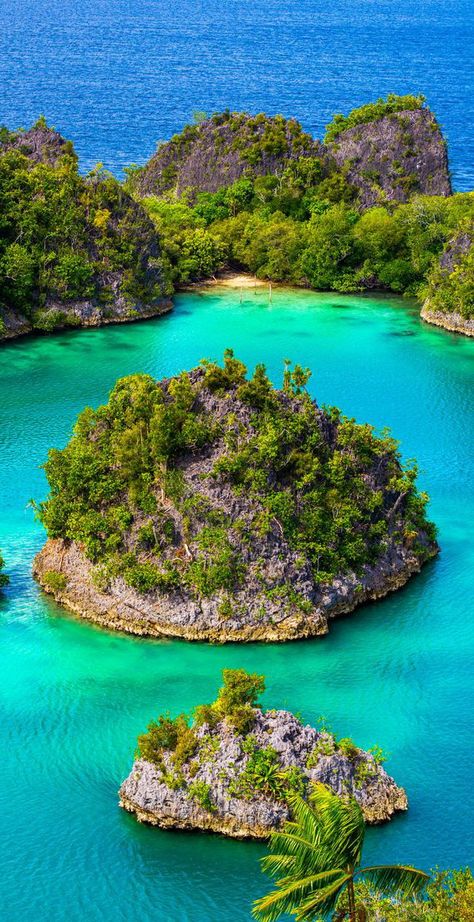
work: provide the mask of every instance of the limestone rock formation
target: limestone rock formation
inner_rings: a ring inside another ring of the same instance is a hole
[[[265,838],[289,817],[286,795],[293,790],[308,794],[312,783],[323,783],[341,797],[353,796],[360,805],[368,823],[388,821],[395,812],[407,809],[407,795],[386,772],[380,760],[379,749],[365,753],[349,739],[337,740],[327,729],[316,730],[285,710],[262,711],[259,707],[250,708],[249,724],[243,729],[233,727],[233,713],[223,717],[219,703],[226,687],[240,671],[224,670],[225,685],[214,705],[205,706],[205,712],[190,724],[182,716],[175,721],[179,733],[173,734],[173,723],[166,717],[151,725],[149,733],[139,738],[139,750],[145,750],[147,758],[139,754],[119,793],[121,806],[144,822],[163,827],[208,830],[239,838]],[[155,745],[166,735],[166,748]],[[217,723],[212,712],[217,707]]]

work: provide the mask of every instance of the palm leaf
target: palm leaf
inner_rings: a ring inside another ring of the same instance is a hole
[[[342,890],[351,878],[351,874],[345,874],[345,875],[323,889],[316,894],[310,896],[301,902],[294,913],[297,922],[313,922],[315,912],[326,914],[334,910],[339,896]]]
[[[418,869],[408,866],[397,865],[391,866],[389,865],[385,866],[381,865],[357,869],[356,875],[362,875],[377,888],[388,894],[400,893],[404,896],[414,896],[420,893],[424,888],[430,878],[428,874]]]
[[[255,901],[252,911],[253,915],[262,922],[275,922],[283,913],[295,913],[295,907],[299,908],[308,898],[318,901],[319,894],[319,903],[322,907],[333,892],[336,896],[347,877],[343,869],[333,870],[311,875],[305,878],[296,879],[289,877],[282,878],[277,884],[275,890]],[[333,907],[335,900],[335,896],[332,905]]]

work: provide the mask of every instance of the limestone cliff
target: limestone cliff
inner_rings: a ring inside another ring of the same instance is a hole
[[[333,142],[328,144],[326,149],[339,168],[344,170],[349,182],[358,189],[360,206],[364,208],[389,201],[405,202],[414,194],[438,195],[449,196],[451,192],[446,146],[439,127],[433,114],[427,107],[391,114],[369,123],[358,125],[341,132]]]
[[[227,112],[218,114],[198,125],[188,126],[168,142],[163,143],[138,175],[137,188],[141,195],[159,195],[172,191],[178,196],[194,196],[198,192],[215,192],[242,177],[253,178],[267,174],[280,175],[292,161],[310,157],[318,161],[321,181],[336,172],[341,172],[354,191],[360,209],[388,201],[405,202],[414,194],[449,195],[451,191],[446,146],[435,117],[426,106],[393,113],[341,131],[335,139],[323,144],[306,133],[295,119]]]

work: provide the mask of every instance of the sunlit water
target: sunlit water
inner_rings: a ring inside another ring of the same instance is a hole
[[[368,834],[367,858],[414,862],[424,867],[461,865],[473,858],[472,773],[473,608],[472,592],[474,492],[472,395],[474,343],[420,324],[415,309],[394,299],[373,300],[286,291],[259,294],[216,291],[178,296],[175,312],[165,318],[134,325],[22,340],[0,349],[0,542],[13,580],[0,606],[1,761],[0,812],[2,819],[0,913],[5,922],[104,922],[209,922],[250,920],[250,902],[266,885],[257,865],[264,847],[210,836],[165,832],[141,826],[117,807],[117,790],[132,761],[135,740],[152,716],[169,707],[174,713],[213,698],[223,666],[241,666],[267,674],[266,705],[286,706],[312,721],[324,714],[339,735],[351,735],[362,747],[377,742],[391,753],[388,767],[410,796],[409,814]],[[50,446],[64,446],[79,409],[103,402],[117,376],[142,371],[160,377],[191,367],[203,356],[219,358],[228,344],[251,366],[264,359],[275,382],[281,379],[282,358],[288,356],[314,368],[311,389],[320,402],[335,403],[360,420],[391,427],[401,441],[404,457],[418,457],[421,483],[432,494],[431,515],[438,524],[442,555],[404,590],[332,625],[328,638],[282,645],[219,646],[135,639],[102,631],[68,616],[42,596],[31,579],[31,560],[45,538],[27,503],[47,492],[41,465]]]
[[[169,138],[191,119],[194,110],[219,111],[226,108],[295,116],[319,138],[335,112],[344,112],[388,93],[425,93],[447,134],[455,188],[468,189],[474,186],[474,134],[473,49],[474,25],[471,0],[309,0],[133,0],[14,0],[0,0],[0,120],[10,127],[27,126],[42,113],[77,146],[84,169],[100,161],[117,173],[133,161],[142,163],[151,155],[158,140]]]

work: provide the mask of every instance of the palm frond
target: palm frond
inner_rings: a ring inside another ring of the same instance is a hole
[[[345,875],[318,892],[317,894],[309,896],[306,900],[303,900],[297,908],[295,915],[296,922],[313,922],[315,917],[314,912],[326,914],[332,912],[336,905],[339,896],[342,890],[351,878],[350,873]]]
[[[383,866],[360,868],[356,871],[357,876],[362,875],[367,880],[385,893],[390,894],[400,893],[404,896],[414,896],[418,894],[423,890],[431,876],[419,869],[414,868],[410,866],[394,865]]]
[[[342,868],[311,875],[305,878],[295,879],[291,877],[282,878],[277,884],[275,890],[255,901],[252,911],[253,915],[262,922],[275,922],[282,914],[295,912],[295,907],[299,908],[304,902],[310,898],[317,901],[320,894],[320,904],[324,905],[330,894],[334,892],[335,897],[348,876]],[[332,905],[336,902],[334,897]]]

